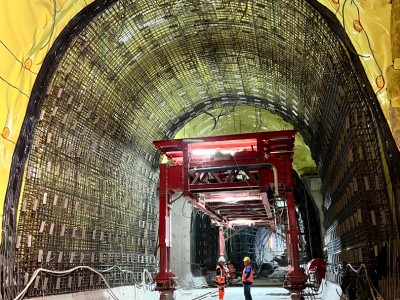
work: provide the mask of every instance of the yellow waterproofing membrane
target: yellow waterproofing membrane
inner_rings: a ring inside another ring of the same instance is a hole
[[[11,162],[15,147],[25,115],[32,88],[43,61],[56,38],[72,18],[87,5],[94,1],[88,0],[14,0],[14,1],[0,1],[0,128],[1,133],[0,142],[0,198],[4,200],[6,192],[10,171]],[[400,125],[398,121],[400,114],[399,105],[391,103],[386,92],[387,79],[386,73],[392,64],[390,31],[391,5],[389,0],[367,0],[363,1],[341,0],[323,0],[319,1],[330,9],[340,21],[344,20],[346,31],[359,54],[373,88],[376,92],[384,113],[388,119],[396,138],[398,145],[400,144]],[[392,81],[390,85],[398,90],[399,82]],[[399,0],[392,0],[393,5],[398,5]]]
[[[392,59],[393,63],[387,67],[388,79],[388,98],[390,103],[389,110],[389,123],[391,127],[394,137],[398,146],[400,146],[400,124],[399,120],[400,114],[400,0],[393,0],[392,3],[391,26],[391,45]]]
[[[400,0],[326,0],[320,2],[330,9],[337,17],[344,26],[347,33],[360,57],[371,85],[377,96],[379,102],[393,134],[395,140],[398,147],[400,147],[400,33]]]
[[[0,198],[4,201],[10,173],[10,168],[15,147],[25,115],[32,88],[45,57],[58,35],[73,17],[88,4],[93,1],[78,1],[74,0],[68,1],[20,0],[15,1],[0,1],[0,8],[0,107],[0,128],[1,132],[0,145]],[[1,213],[4,206],[1,204]]]
[[[176,134],[175,138],[189,138],[205,136],[236,134],[252,132],[290,130],[294,129],[292,125],[283,120],[283,118],[266,110],[243,106],[244,107],[236,107],[230,111],[221,111],[221,109],[216,109],[208,111],[209,114],[203,114],[190,121]],[[295,139],[295,144],[293,164],[293,169],[300,175],[317,173],[317,167],[311,156],[310,148],[305,144],[301,135],[297,133]],[[210,116],[216,116],[221,115],[218,120]]]

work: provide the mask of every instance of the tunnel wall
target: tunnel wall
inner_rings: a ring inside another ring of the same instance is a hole
[[[158,175],[149,156],[155,154],[150,140],[144,141],[142,131],[137,132],[137,137],[129,137],[119,123],[111,116],[107,107],[95,97],[81,102],[71,87],[54,89],[47,95],[35,128],[35,135],[26,168],[26,174],[18,225],[17,260],[26,262],[24,269],[20,269],[21,284],[26,284],[29,277],[27,270],[35,269],[39,265],[45,269],[65,270],[78,265],[83,265],[102,270],[117,266],[128,272],[121,274],[119,270],[114,270],[105,274],[106,279],[113,287],[141,280],[143,268],[153,272],[155,264],[154,249],[156,245],[155,226],[155,204]],[[40,276],[28,295],[41,295],[51,288],[52,293],[60,293],[104,287],[104,282],[97,276],[90,272],[83,271],[66,277],[54,277]],[[80,76],[76,73],[70,76]]]
[[[291,50],[304,59],[291,74],[287,72],[296,60],[278,54],[275,61],[267,59],[273,50],[256,53],[263,55],[257,57],[247,39],[251,35],[243,31],[233,32],[247,48],[240,49],[240,59],[227,53],[238,53],[237,45],[220,33],[214,41],[220,48],[201,43],[208,39],[202,32],[191,39],[194,48],[180,61],[164,66],[161,59],[175,52],[149,44],[145,54],[116,41],[115,28],[123,28],[119,18],[126,11],[122,5],[106,11],[83,32],[52,50],[51,55],[60,59],[47,69],[41,69],[48,77],[40,77],[36,84],[45,90],[41,95],[35,88],[30,102],[38,114],[28,113],[22,137],[27,133],[33,138],[22,142],[14,158],[13,174],[26,174],[19,208],[20,214],[16,236],[13,231],[9,242],[3,242],[2,255],[9,261],[3,266],[6,285],[2,287],[4,298],[12,299],[40,266],[61,270],[82,264],[104,270],[117,264],[129,272],[110,271],[105,278],[113,285],[123,285],[139,280],[143,269],[154,267],[155,230],[154,225],[156,213],[154,207],[158,158],[150,141],[169,137],[189,119],[208,110],[238,105],[246,105],[265,108],[281,116],[303,134],[316,160],[323,185],[326,238],[331,266],[328,272],[328,279],[339,282],[346,262],[357,265],[365,262],[372,271],[379,253],[390,239],[390,248],[395,250],[393,212],[396,208],[390,196],[390,179],[396,180],[396,152],[390,146],[390,132],[381,130],[386,122],[377,108],[378,103],[353,56],[333,33],[333,28],[302,2],[301,12],[310,13],[311,17],[298,16],[299,27],[309,30],[300,37],[309,37],[301,47]],[[80,270],[75,273],[56,278],[44,274],[36,278],[27,295],[59,294],[74,291],[104,287],[101,278],[88,271]],[[294,36],[282,31],[269,32],[263,29],[256,32],[267,42],[272,35],[278,49],[286,49],[279,41],[292,41]],[[17,205],[5,206],[4,233],[16,226]],[[257,92],[252,88],[254,67],[265,76],[258,81],[270,83]],[[184,31],[176,20],[168,16],[178,38],[171,49],[180,44]],[[135,31],[141,41],[151,40],[152,33],[147,25]],[[287,2],[279,13],[281,17],[289,16],[293,9]],[[147,24],[146,15],[138,14],[134,22]],[[201,29],[208,34],[215,31],[206,21]],[[192,76],[201,81],[194,93],[187,86],[193,88]],[[236,22],[241,22],[246,8],[240,6]],[[174,77],[182,67],[187,67],[187,76]],[[9,191],[22,182],[12,177]],[[188,55],[205,49],[208,57]],[[134,53],[143,58],[140,62],[129,60]],[[16,188],[12,201],[18,204],[19,192]],[[157,58],[157,65],[147,69],[148,62]],[[300,51],[313,49],[306,58]],[[163,84],[173,82],[166,92]],[[102,35],[103,28],[113,28]],[[263,69],[268,63],[272,71]],[[386,163],[389,167],[391,173],[385,171]],[[128,68],[131,63],[136,67],[132,70]],[[205,61],[206,69],[198,61]],[[226,89],[220,94],[221,85]],[[127,57],[121,61],[115,57]]]

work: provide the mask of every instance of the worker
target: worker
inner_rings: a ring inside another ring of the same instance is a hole
[[[323,253],[325,261],[329,260],[328,259],[328,249],[326,245],[323,249]]]
[[[230,276],[229,277],[229,282],[232,283],[233,283],[235,277],[235,273],[236,271],[234,266],[231,261],[228,261],[227,263],[228,271]]]
[[[250,289],[253,282],[253,273],[254,273],[253,269],[251,265],[251,261],[249,257],[244,257],[243,261],[244,265],[243,271],[242,274],[242,284],[243,282],[245,300],[252,300],[251,292]]]
[[[225,264],[225,258],[222,256],[220,256],[218,260],[218,263],[216,267],[216,279],[217,285],[219,292],[219,300],[223,300],[224,299],[224,295],[227,279],[227,270]]]

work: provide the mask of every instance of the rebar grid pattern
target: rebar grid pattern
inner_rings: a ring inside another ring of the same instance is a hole
[[[384,171],[382,165],[382,159],[375,121],[370,110],[364,101],[360,101],[364,96],[361,89],[352,89],[357,83],[349,79],[346,83],[346,87],[338,90],[334,111],[340,111],[341,118],[336,120],[327,119],[324,130],[321,134],[324,138],[320,147],[327,149],[325,153],[321,150],[321,159],[323,163],[319,164],[325,199],[324,207],[325,211],[324,225],[326,229],[325,241],[331,254],[329,260],[333,267],[328,274],[328,279],[340,282],[341,274],[338,270],[345,267],[348,262],[353,265],[366,264],[372,271],[376,266],[377,258],[381,251],[386,245],[389,238],[395,235],[387,193]],[[329,155],[330,159],[322,158],[324,154]]]
[[[100,270],[116,266],[130,272],[125,274],[117,270],[105,275],[108,282],[114,286],[132,283],[140,279],[145,268],[154,271],[155,223],[156,174],[149,158],[149,154],[135,145],[132,141],[128,141],[119,124],[114,121],[102,107],[107,101],[102,102],[95,98],[88,98],[81,102],[72,98],[70,94],[59,89],[52,89],[43,104],[27,166],[25,186],[20,212],[20,221],[18,227],[18,257],[26,267],[20,271],[26,285],[30,273],[38,266],[54,270],[65,270],[78,265],[85,265]],[[56,293],[104,287],[104,282],[99,281],[99,276],[89,272],[78,272],[67,277],[51,278],[52,282],[48,282],[49,277],[38,277],[29,295],[41,295],[48,292]]]
[[[160,134],[164,127],[173,128],[181,126],[179,116],[186,112],[192,117],[200,112],[191,110],[194,106],[212,99],[234,104],[239,101],[243,104],[254,103],[267,105],[269,109],[280,114],[302,128],[307,128],[320,90],[325,84],[325,75],[336,71],[335,63],[344,55],[340,42],[328,29],[322,18],[303,1],[290,5],[283,1],[278,3],[259,1],[244,3],[220,1],[195,4],[188,2],[176,3],[158,2],[158,6],[151,2],[139,2],[116,5],[102,15],[83,33],[73,42],[69,64],[66,57],[59,71],[76,77],[74,82],[94,96],[110,97],[110,93],[118,92],[120,99],[110,110],[120,114],[126,127],[130,129],[138,125],[144,106],[161,106],[163,110],[152,109],[141,124],[146,130],[160,125]],[[73,69],[77,58],[87,68],[87,72],[80,72],[81,68]],[[103,86],[112,86],[114,90],[108,89]],[[307,101],[306,105],[302,105],[302,101]]]
[[[19,277],[6,283],[21,289],[37,267],[61,270],[83,264],[100,270],[115,265],[134,273],[111,272],[106,278],[112,286],[128,284],[139,279],[144,267],[154,271],[156,171],[158,160],[151,141],[171,137],[188,120],[210,109],[225,106],[249,105],[267,109],[281,116],[300,132],[311,149],[323,182],[326,207],[327,244],[331,253],[338,253],[330,257],[332,263],[369,261],[374,255],[374,250],[364,245],[380,245],[384,238],[383,232],[391,220],[379,149],[379,139],[363,85],[340,40],[320,14],[304,1],[297,0],[263,1],[209,1],[199,2],[143,1],[121,1],[105,10],[72,40],[47,89],[35,130],[34,138],[28,161],[18,224],[17,253]],[[29,296],[56,294],[104,287],[98,276],[82,270],[63,277],[41,276],[29,290]],[[371,229],[379,229],[379,236],[370,236]],[[340,282],[340,278],[328,273],[328,277]]]

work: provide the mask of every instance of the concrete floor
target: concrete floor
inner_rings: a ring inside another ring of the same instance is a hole
[[[150,288],[140,288],[137,286],[125,286],[107,290],[107,289],[51,296],[36,298],[31,298],[31,300],[91,300],[160,300],[160,293]],[[273,286],[261,286],[257,284],[251,288],[251,292],[253,300],[291,300],[288,291],[281,287]],[[174,292],[175,300],[218,300],[218,292],[217,288],[193,288],[191,289],[179,289]],[[327,282],[323,282],[321,291],[318,296],[306,297],[307,300],[338,300],[342,299],[339,294],[340,287],[335,284]],[[243,287],[240,285],[236,286],[230,286],[226,288],[224,300],[244,300]]]
[[[272,287],[259,287],[255,286],[251,288],[251,292],[253,300],[280,300],[278,299],[286,300],[290,299],[288,291],[282,288]],[[214,300],[218,300],[218,294],[217,289],[207,289],[185,290],[179,290],[175,292],[176,300]],[[225,295],[224,300],[244,300],[243,287],[228,287],[225,291]],[[203,294],[205,296],[200,298]]]

